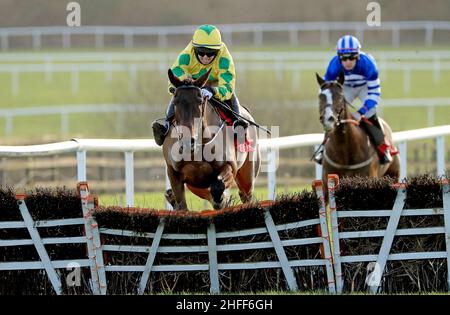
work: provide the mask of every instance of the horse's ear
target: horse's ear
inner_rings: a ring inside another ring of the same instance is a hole
[[[210,73],[212,69],[211,67],[208,72],[204,74],[195,81],[194,82],[193,84],[196,86],[201,88],[202,87],[205,85],[209,77]]]
[[[341,85],[343,85],[345,80],[345,75],[344,71],[341,71],[338,77],[337,82]]]
[[[319,85],[320,86],[322,86],[325,82],[325,81],[316,71],[316,78]]]
[[[170,81],[176,88],[182,85],[182,81],[176,77],[173,73],[171,69],[169,69],[168,72],[168,76]]]

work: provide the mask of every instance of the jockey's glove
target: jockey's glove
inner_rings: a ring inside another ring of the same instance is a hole
[[[213,95],[213,93],[209,90],[207,88],[203,88],[201,89],[202,97],[204,98],[206,97],[207,99],[211,99],[211,98]]]
[[[359,122],[361,120],[362,116],[362,114],[358,111],[353,113],[352,114],[353,118],[357,121]]]
[[[364,116],[366,114],[367,110],[368,109],[364,106],[362,106],[358,111],[352,114],[354,119],[358,121],[360,121],[362,116]]]

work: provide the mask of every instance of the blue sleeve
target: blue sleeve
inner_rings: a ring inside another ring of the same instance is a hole
[[[368,92],[367,97],[364,102],[364,107],[366,111],[368,111],[377,105],[379,101],[381,94],[380,81],[378,75],[378,70],[375,61],[372,57],[368,56],[365,60],[365,64],[364,69],[366,73],[365,74],[367,82]]]
[[[374,59],[369,57],[366,60],[365,65],[365,69],[366,73],[365,74],[367,81],[373,81],[378,79],[378,69]]]
[[[324,80],[329,81],[333,81],[337,79],[342,69],[342,66],[338,57],[339,56],[334,56],[334,58],[330,61],[325,75]]]

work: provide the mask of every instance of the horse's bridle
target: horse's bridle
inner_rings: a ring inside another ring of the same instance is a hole
[[[197,86],[192,84],[188,85],[182,85],[178,87],[176,87],[174,93],[173,93],[175,96],[176,91],[179,90],[195,89],[199,91],[199,93],[201,93],[201,89]],[[179,140],[183,137],[183,133],[179,131],[179,125],[176,120],[175,122],[174,120],[173,124]],[[200,117],[201,120],[203,118],[204,106],[206,102],[206,100],[205,98],[201,104],[202,108],[202,109]]]
[[[220,133],[221,129],[222,130],[226,123],[227,122],[223,121],[218,131],[215,135],[211,140],[204,144],[194,144],[197,146],[204,146],[209,144],[213,142]],[[175,96],[175,92],[179,89],[197,89],[201,94],[201,88],[195,85],[191,84],[189,85],[182,85],[176,88],[174,92]],[[201,111],[200,120],[203,120],[205,111],[205,108],[208,100],[205,96],[202,101],[201,106],[202,110]],[[174,125],[179,141],[183,136],[181,131],[180,133],[179,128],[178,130],[179,125],[175,123],[172,125]],[[220,119],[220,116],[216,109],[213,106],[213,108],[219,117]]]
[[[365,167],[371,163],[374,157],[374,154],[367,159],[367,160],[357,164],[347,165],[340,164],[333,161],[327,154],[324,147],[323,154],[324,158],[329,164],[335,168],[339,169],[354,170],[359,169]],[[336,122],[336,127],[347,123],[357,125],[360,123],[354,119],[342,119],[340,118],[344,109],[347,104],[353,107],[345,98],[343,98],[344,102],[344,106],[339,110],[337,117],[335,117],[333,109],[332,110],[333,103],[329,101],[328,95],[324,95],[327,97],[327,102],[324,110],[329,107],[331,109],[334,118]],[[326,82],[320,86],[321,94],[325,94],[323,90],[324,85],[328,82]],[[322,144],[323,146],[328,138],[327,134]],[[336,82],[342,89],[344,87],[338,82]],[[321,112],[321,123],[323,124],[322,120],[323,115]]]
[[[326,108],[330,108],[332,112],[332,115],[335,120],[337,126],[348,123],[350,124],[359,125],[359,122],[354,119],[341,119],[342,112],[344,111],[345,105],[339,110],[337,117],[334,114],[333,108],[333,104],[332,99],[330,103],[328,96],[324,95],[327,97],[327,102],[325,106],[323,111],[327,110],[326,109]],[[321,94],[326,94],[323,91],[324,86],[329,82],[324,82],[320,87]],[[354,106],[348,102],[344,96],[343,101],[344,99],[344,104],[348,104],[352,107]],[[343,85],[336,81],[335,83],[342,89],[343,89]],[[323,121],[323,112],[321,112],[320,119],[322,124],[323,124],[322,119]]]

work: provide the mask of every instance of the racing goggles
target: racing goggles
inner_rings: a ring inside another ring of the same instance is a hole
[[[349,61],[357,60],[359,56],[356,54],[340,54],[339,57],[340,61],[344,61],[351,60]]]
[[[218,51],[219,50],[207,49],[209,48],[197,47],[199,48],[195,48],[195,53],[200,57],[202,57],[206,55],[208,57],[212,57],[217,55]]]

